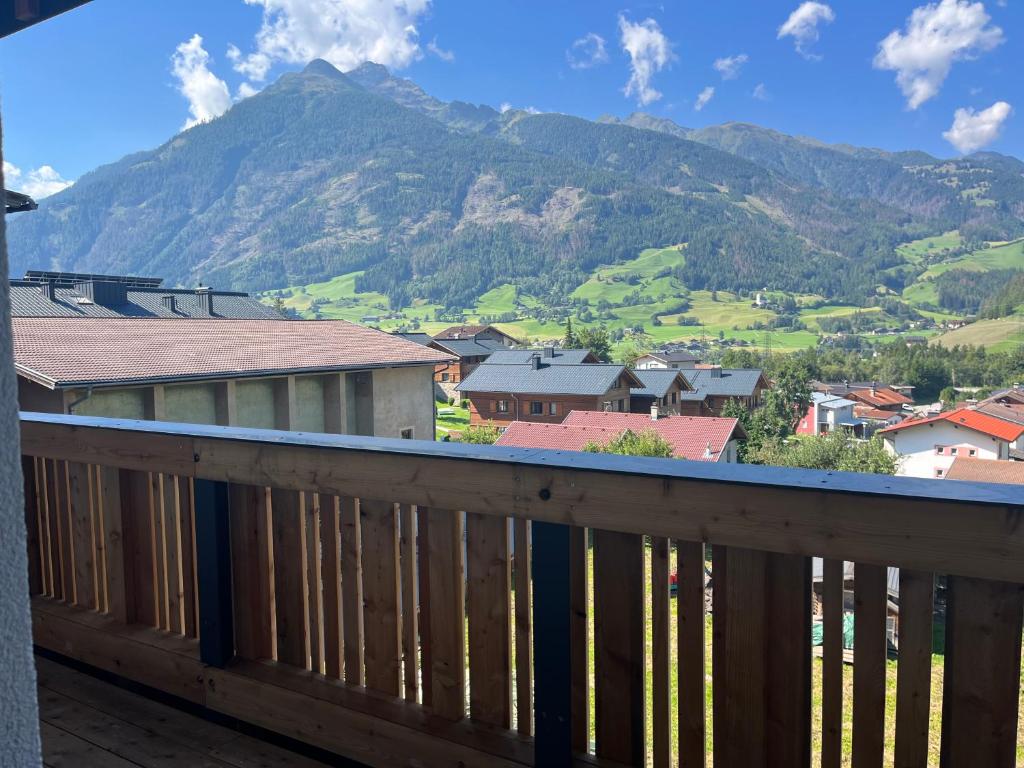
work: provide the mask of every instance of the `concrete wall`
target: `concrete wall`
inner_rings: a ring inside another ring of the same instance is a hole
[[[147,419],[146,392],[139,388],[119,390],[94,390],[91,396],[74,407],[75,414],[85,416],[112,417],[138,419]],[[86,390],[72,390],[68,396],[68,403],[73,402],[86,394]]]
[[[274,410],[274,390],[272,381],[255,380],[251,381],[238,381],[236,385],[237,426],[274,429],[275,425]]]
[[[374,435],[386,437],[401,437],[401,430],[412,428],[414,439],[434,440],[434,416],[433,377],[431,368],[423,366],[411,368],[381,369],[373,371],[373,415]]]
[[[296,414],[295,422],[290,428],[297,431],[325,432],[324,405],[324,387],[323,376],[309,376],[305,377],[297,376],[295,380]]]
[[[187,385],[164,386],[164,414],[162,420],[176,422],[181,422],[203,424],[217,424],[215,388],[214,384],[185,384]]]
[[[27,538],[26,534],[18,416],[18,386],[13,360],[8,280],[0,280],[0,420],[0,531],[4,531],[0,538],[0,625],[3,629],[3,641],[0,645],[0,742],[2,749],[0,760],[4,765],[32,768],[41,764],[36,679],[33,655],[28,581]],[[0,275],[8,275],[5,223],[0,215]]]

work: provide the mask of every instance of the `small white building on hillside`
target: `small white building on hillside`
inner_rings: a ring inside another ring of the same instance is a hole
[[[898,475],[923,478],[944,478],[955,460],[959,457],[998,460],[1009,460],[1010,449],[1016,449],[1024,429],[1024,425],[1015,424],[975,410],[964,408],[925,418],[911,419],[879,431],[889,452],[899,457]]]

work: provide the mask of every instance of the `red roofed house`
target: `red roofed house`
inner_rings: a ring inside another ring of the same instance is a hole
[[[1024,431],[1024,425],[1016,424],[973,409],[961,408],[930,417],[908,420],[877,432],[884,438],[887,451],[901,458],[897,474],[907,476],[927,478],[943,478],[958,457],[998,460],[1007,460]]]
[[[582,451],[588,443],[605,444],[627,430],[637,433],[653,429],[672,446],[676,458],[714,462],[735,463],[737,456],[737,441],[746,438],[736,419],[712,417],[668,416],[655,419],[643,414],[589,411],[571,411],[561,424],[547,424],[517,421],[510,424],[499,439],[496,445]]]
[[[450,355],[398,337],[344,321],[115,318],[14,317],[13,342],[21,410],[347,434],[370,435],[432,440],[434,435],[433,373],[435,365],[453,360]]]
[[[1014,461],[999,461],[973,458],[958,456],[946,474],[946,479],[976,482],[1015,484],[1024,485],[1024,462]]]

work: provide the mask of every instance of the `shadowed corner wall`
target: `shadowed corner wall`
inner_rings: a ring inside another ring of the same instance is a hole
[[[6,223],[0,214],[0,274],[4,279],[0,280],[0,626],[3,630],[3,640],[0,644],[0,740],[3,764],[29,767],[41,765],[36,678],[32,646],[22,471],[20,457],[20,431],[18,419],[17,383],[13,363],[8,275],[9,271],[6,241]],[[4,181],[0,169],[0,185]]]

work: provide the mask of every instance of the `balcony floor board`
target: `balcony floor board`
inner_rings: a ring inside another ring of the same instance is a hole
[[[36,655],[44,764],[53,768],[80,766],[84,768],[243,768],[320,768],[324,764],[136,694]]]

